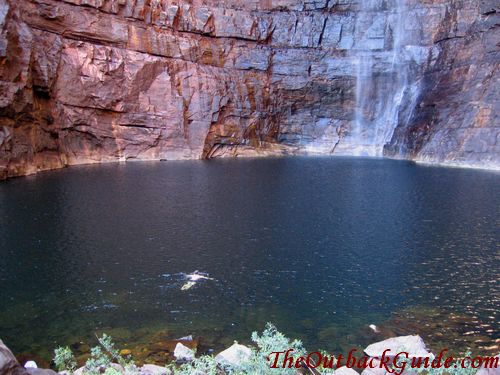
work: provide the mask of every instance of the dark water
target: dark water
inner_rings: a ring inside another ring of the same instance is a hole
[[[276,324],[286,335],[301,338],[309,349],[343,350],[394,334],[421,333],[432,346],[473,347],[478,353],[492,351],[499,341],[500,262],[499,245],[500,174],[492,172],[426,167],[404,162],[381,160],[313,158],[199,161],[78,167],[0,183],[0,337],[17,353],[30,353],[47,359],[55,346],[91,341],[95,332],[110,332],[120,343],[147,347],[158,332],[172,338],[191,334],[201,337],[207,348],[225,345],[235,339],[247,342],[252,330],[261,330],[268,320]],[[204,280],[188,291],[181,291],[185,274],[197,270],[208,272],[215,280]],[[377,335],[366,328],[370,323],[380,326],[383,332]]]

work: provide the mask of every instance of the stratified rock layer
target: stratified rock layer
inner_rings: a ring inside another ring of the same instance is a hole
[[[409,121],[400,121],[391,142],[385,147],[387,155],[405,157],[427,162],[437,162],[447,164],[500,169],[500,76],[499,72],[500,60],[500,21],[498,1],[455,1],[447,5],[447,13],[434,38],[435,62],[427,66],[421,81],[421,87],[418,99],[410,108],[411,113]]]
[[[356,155],[385,155],[426,161],[463,164],[499,168],[498,117],[499,14],[494,1],[458,0],[407,1],[299,0],[220,1],[203,0],[0,0],[0,179],[69,165],[135,159],[165,160],[227,156],[309,153]]]

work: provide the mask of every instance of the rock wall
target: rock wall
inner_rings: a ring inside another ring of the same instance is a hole
[[[383,155],[436,162],[467,163],[482,167],[499,168],[498,115],[499,15],[494,1],[460,0],[251,0],[0,0],[0,179],[75,164],[142,159],[164,160],[228,156],[309,153],[356,155]]]
[[[385,154],[392,157],[403,157],[431,163],[436,162],[445,164],[500,169],[500,76],[499,72],[500,60],[500,18],[498,1],[462,1],[451,2],[447,7],[447,13],[434,38],[435,61],[427,66],[422,78],[419,96],[409,109],[411,113],[408,121],[400,121],[391,142],[385,147]]]

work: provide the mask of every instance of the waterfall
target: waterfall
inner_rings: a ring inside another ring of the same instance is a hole
[[[407,36],[405,32],[405,24],[407,12],[406,0],[394,0],[391,6],[386,9],[381,9],[384,4],[377,0],[362,1],[356,22],[356,36],[357,42],[352,52],[352,61],[355,67],[356,83],[356,103],[354,120],[348,140],[350,153],[355,155],[376,156],[383,156],[383,146],[389,142],[398,123],[400,108],[408,93],[415,90],[409,83],[409,62],[405,57],[405,47],[407,40]]]

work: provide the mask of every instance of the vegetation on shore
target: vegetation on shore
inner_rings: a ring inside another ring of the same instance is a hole
[[[172,375],[293,375],[297,374],[297,368],[271,368],[269,362],[270,353],[282,352],[292,349],[295,356],[306,356],[307,352],[300,340],[291,340],[283,334],[272,324],[268,323],[262,333],[253,332],[251,339],[254,344],[250,349],[252,354],[237,365],[229,365],[217,360],[213,355],[203,355],[195,358],[191,361],[181,364],[173,362],[165,366],[165,374]],[[141,371],[136,365],[130,355],[121,355],[119,350],[115,346],[110,336],[103,334],[98,340],[99,344],[91,349],[91,355],[81,370],[81,375],[140,375]],[[77,369],[77,360],[69,347],[60,347],[55,350],[54,364],[58,371],[73,374]],[[465,368],[457,365],[447,369],[441,368],[412,368],[411,371],[418,374],[437,375],[475,375],[479,369],[472,367],[470,361]],[[312,374],[330,375],[334,373],[334,368],[325,367],[325,363],[320,363]],[[401,368],[401,361],[397,368]],[[470,352],[465,355],[470,356]]]
[[[183,364],[171,363],[166,366],[166,373],[172,375],[216,375],[220,374],[233,375],[276,374],[292,375],[296,373],[296,369],[273,369],[269,367],[268,357],[270,353],[293,349],[296,355],[306,355],[306,350],[300,340],[290,340],[269,322],[261,335],[254,331],[251,338],[255,346],[251,348],[251,358],[237,366],[218,363],[213,355],[203,355]],[[140,371],[130,356],[122,356],[113,343],[111,337],[105,334],[98,338],[99,345],[92,348],[90,357],[83,368],[83,375],[117,375],[121,372],[112,364],[116,363],[124,369],[125,375],[138,375]],[[72,373],[76,370],[77,365],[75,356],[69,347],[60,347],[55,350],[54,363],[58,371]],[[322,374],[333,374],[333,369],[327,368],[320,368]]]

